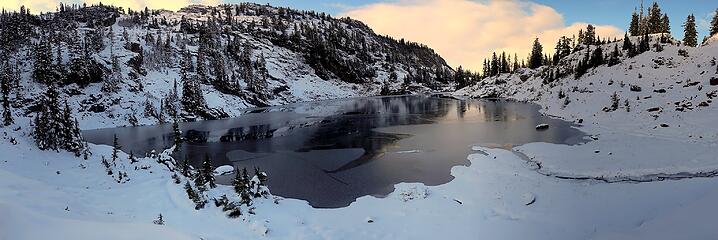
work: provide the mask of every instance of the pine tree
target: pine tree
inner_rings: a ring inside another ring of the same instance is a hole
[[[198,210],[204,207],[205,203],[205,202],[199,194],[192,188],[191,184],[187,181],[184,186],[185,190],[188,195],[189,199],[193,201],[195,204],[195,209]],[[200,185],[196,187],[200,188]]]
[[[639,16],[636,11],[635,8],[632,15],[631,22],[629,28],[629,32],[631,36],[639,36],[640,34],[639,29],[639,25],[640,21]]]
[[[257,176],[261,184],[264,185],[268,179],[268,177],[266,173],[262,171],[257,167],[255,167],[255,176]]]
[[[201,173],[206,183],[208,183],[210,188],[214,188],[216,187],[214,175],[213,173],[214,171],[209,155],[205,155],[205,159],[202,165]]]
[[[637,49],[637,54],[640,54],[650,50],[650,43],[651,39],[648,33],[646,31],[642,37],[640,37]]]
[[[624,39],[623,50],[625,50],[627,51],[627,55],[629,58],[633,57],[637,55],[636,47],[631,41],[627,34]]]
[[[173,127],[174,144],[177,150],[178,149],[181,147],[182,141],[182,133],[179,127],[178,121],[177,119],[177,115],[175,114],[173,118],[173,122],[172,129]]]
[[[499,74],[499,61],[497,56],[495,52],[494,52],[490,61],[490,74],[491,76],[495,76]]]
[[[538,38],[537,37],[534,41],[531,53],[529,59],[529,68],[534,69],[538,68],[538,67],[542,66],[543,59],[543,55],[542,50],[543,50]]]
[[[115,55],[113,49],[111,49],[110,60],[111,58],[111,69],[110,73],[103,82],[102,91],[112,93],[117,92],[120,83],[122,78],[121,68],[118,56]]]
[[[40,112],[37,113],[34,120],[34,127],[33,134],[38,148],[42,150],[58,150],[62,145],[61,139],[59,138],[62,127],[60,119],[61,119],[61,112],[59,108],[58,99],[59,97],[55,87],[48,87],[48,88],[39,104],[41,108]]]
[[[206,190],[206,188],[205,184],[207,183],[205,177],[204,170],[203,168],[199,168],[197,171],[197,172],[194,177],[194,183],[197,188],[200,192],[202,192]]]
[[[112,163],[115,164],[118,159],[118,154],[121,148],[120,144],[119,146],[117,135],[114,135],[113,140],[112,160]]]
[[[595,28],[593,25],[589,24],[586,29],[586,32],[584,36],[584,44],[588,45],[592,45],[596,44],[599,39],[597,39],[596,35]]]
[[[243,179],[244,185],[246,190],[239,193],[241,203],[249,206],[251,204],[252,200],[250,193],[250,179],[247,172],[246,168],[243,168],[241,178]]]
[[[54,81],[52,66],[52,53],[49,41],[46,37],[40,37],[40,40],[33,50],[34,60],[32,77],[38,82],[48,85],[52,84]]]
[[[593,52],[591,56],[590,65],[592,67],[597,67],[603,64],[604,64],[604,57],[602,47],[598,46]]]
[[[650,8],[649,7],[648,20],[647,18],[648,24],[648,33],[651,34],[661,33],[666,30],[663,25],[663,15],[659,6],[657,2],[654,2]]]
[[[661,29],[660,33],[669,33],[671,32],[670,27],[670,21],[667,14],[664,14],[661,20]]]
[[[501,73],[508,73],[509,71],[509,66],[508,61],[507,61],[505,52],[502,52],[501,57]]]
[[[68,102],[65,99],[65,106],[62,114],[61,123],[62,127],[60,132],[63,143],[63,149],[74,153],[78,157],[82,155],[85,148],[85,142],[80,132],[78,123],[76,119],[72,117],[72,111],[69,106]]]
[[[633,45],[627,33],[624,36],[623,44],[622,46],[622,50],[628,50],[633,47]]]
[[[183,176],[190,177],[190,172],[191,168],[187,157],[186,155],[182,163],[182,168],[181,172]]]
[[[618,47],[617,43],[614,47],[613,51],[612,51],[608,60],[608,66],[612,66],[616,65],[620,63],[620,52],[618,48]]]
[[[235,169],[235,177],[232,184],[235,191],[238,195],[238,196],[242,196],[244,194],[248,191],[248,179],[245,178],[242,174],[239,169]]]
[[[698,46],[697,45],[697,34],[695,18],[693,14],[692,14],[688,16],[686,21],[683,26],[684,26],[684,40],[683,38],[684,45],[694,47]]]
[[[568,37],[562,36],[557,43],[556,50],[556,51],[554,55],[554,65],[557,65],[560,60],[561,59],[571,54],[571,41]]]
[[[201,90],[199,80],[195,77],[191,76],[190,73],[192,70],[192,60],[189,51],[185,49],[186,50],[182,51],[183,56],[181,59],[181,70],[182,93],[182,97],[181,102],[184,109],[187,112],[196,114],[204,112],[206,107],[206,103],[203,95]]]
[[[718,10],[717,8],[713,16],[711,23],[710,32],[709,36],[711,36],[711,37],[717,34],[718,34]]]
[[[12,116],[9,98],[10,92],[10,87],[12,80],[12,68],[10,68],[8,60],[4,62],[2,71],[0,74],[0,89],[2,93],[2,108],[3,106],[2,121],[4,126],[8,126],[14,123],[13,117]]]

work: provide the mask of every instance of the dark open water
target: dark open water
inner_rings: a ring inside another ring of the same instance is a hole
[[[453,180],[449,170],[454,166],[468,164],[467,156],[472,153],[471,146],[476,145],[504,146],[508,147],[533,142],[544,142],[564,144],[577,144],[585,141],[585,134],[573,127],[572,123],[540,115],[538,105],[497,100],[461,100],[424,96],[397,96],[393,97],[374,97],[313,102],[250,110],[239,118],[179,124],[188,141],[175,156],[178,160],[188,157],[196,167],[208,153],[216,166],[227,164],[250,169],[256,166],[269,173],[268,185],[273,194],[291,198],[306,199],[312,206],[326,208],[347,206],[357,198],[366,195],[383,196],[393,191],[393,185],[402,182],[420,182],[430,185],[438,185]],[[117,134],[124,151],[137,154],[170,147],[173,141],[171,124],[151,126],[89,130],[82,132],[89,142],[112,145],[113,134]],[[230,183],[233,175],[217,177],[220,183]],[[549,130],[537,131],[535,126],[542,123],[550,124]]]

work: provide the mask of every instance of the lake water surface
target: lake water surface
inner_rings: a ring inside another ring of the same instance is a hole
[[[498,100],[460,100],[427,96],[393,96],[360,98],[301,103],[275,107],[250,109],[241,117],[223,120],[193,122],[179,124],[187,141],[175,155],[178,160],[187,158],[197,167],[208,153],[215,166],[228,164],[241,168],[258,167],[269,174],[268,186],[274,195],[307,200],[314,207],[326,208],[347,206],[357,198],[366,195],[383,196],[393,191],[393,185],[403,182],[421,182],[427,185],[439,185],[453,180],[449,170],[455,166],[469,164],[467,156],[472,153],[471,145],[507,147],[533,142],[545,142],[563,144],[578,144],[586,141],[585,135],[569,122],[540,115],[538,105]],[[169,147],[174,143],[171,124],[164,125],[88,130],[82,133],[89,142],[110,145],[116,133],[125,152],[144,153]],[[219,183],[229,184],[234,177],[230,175],[217,177]],[[547,130],[537,131],[534,126],[544,123],[551,125]]]

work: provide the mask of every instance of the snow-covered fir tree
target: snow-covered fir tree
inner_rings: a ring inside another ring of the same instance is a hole
[[[684,45],[694,47],[696,47],[698,43],[698,39],[696,27],[696,22],[695,18],[693,14],[691,14],[687,17],[686,21],[683,26],[684,26],[684,37],[683,41]]]

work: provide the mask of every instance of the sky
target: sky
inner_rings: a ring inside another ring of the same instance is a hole
[[[484,58],[489,57],[493,51],[500,52],[504,51],[511,55],[515,53],[523,60],[530,50],[533,38],[538,37],[546,50],[552,53],[557,39],[563,35],[570,36],[575,34],[589,23],[596,25],[600,37],[622,37],[630,20],[630,15],[634,9],[640,6],[640,0],[605,0],[595,1],[573,0],[343,0],[254,0],[254,2],[329,13],[335,16],[354,18],[365,22],[378,33],[422,43],[434,48],[453,68],[460,65],[467,69],[480,70]],[[688,14],[694,14],[698,22],[700,40],[708,31],[708,24],[718,5],[718,0],[657,0],[663,11],[668,14],[671,20],[671,29],[674,37],[681,39],[683,35],[682,25]],[[103,3],[135,8],[149,7],[176,10],[183,6],[194,3],[213,5],[221,3],[237,3],[245,0],[104,0]],[[60,0],[0,0],[0,7],[8,9],[16,9],[21,5],[29,6],[33,12],[54,10]],[[76,3],[84,0],[64,0],[65,3]],[[654,0],[644,0],[646,9]],[[101,0],[85,0],[89,3],[96,3]]]

